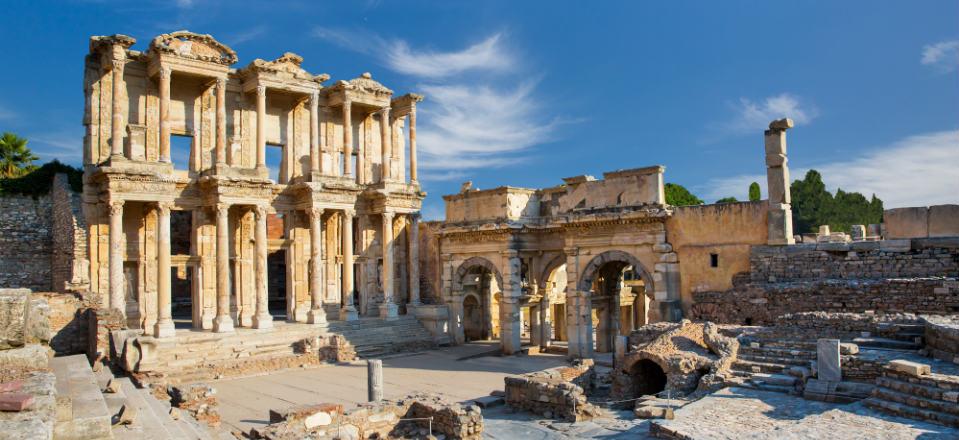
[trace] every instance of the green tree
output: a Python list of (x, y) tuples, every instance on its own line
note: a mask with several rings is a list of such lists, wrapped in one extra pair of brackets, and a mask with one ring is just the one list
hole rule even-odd
[(700, 205), (704, 203), (703, 201), (694, 195), (681, 185), (670, 183), (666, 183), (664, 189), (666, 202), (668, 205), (677, 206)]
[(714, 202), (718, 204), (723, 203), (734, 203), (739, 201), (734, 197), (725, 197)]
[(9, 132), (4, 132), (0, 138), (0, 177), (18, 177), (37, 168), (31, 163), (39, 158), (27, 147), (27, 140)]
[(749, 187), (748, 192), (749, 201), (757, 201), (761, 200), (761, 192), (759, 184), (756, 182), (752, 182)]
[(829, 225), (831, 230), (848, 232), (853, 224), (873, 224), (882, 222), (883, 208), (882, 202), (874, 193), (869, 201), (858, 192), (846, 192), (838, 188), (834, 196), (826, 190), (821, 174), (815, 170), (809, 170), (803, 179), (794, 181), (790, 187), (791, 192), (794, 229), (797, 233), (808, 233), (817, 231), (820, 225)]

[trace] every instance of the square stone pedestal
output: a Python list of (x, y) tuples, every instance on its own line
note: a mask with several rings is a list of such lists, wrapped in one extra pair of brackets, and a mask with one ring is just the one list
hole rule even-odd
[(393, 303), (386, 303), (380, 305), (380, 317), (387, 320), (394, 320), (398, 319), (398, 306)]

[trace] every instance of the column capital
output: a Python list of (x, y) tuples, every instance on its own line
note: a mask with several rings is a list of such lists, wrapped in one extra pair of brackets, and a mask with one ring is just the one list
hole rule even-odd
[(124, 200), (111, 200), (109, 203), (109, 208), (111, 215), (122, 214), (123, 204), (124, 206)]
[(350, 109), (351, 107), (352, 102), (351, 101), (347, 99), (348, 100), (344, 100), (342, 104), (343, 108), (346, 110)]
[(356, 210), (354, 209), (343, 209), (343, 214), (349, 217), (355, 217), (356, 215)]
[(215, 206), (216, 211), (225, 213), (225, 211), (229, 211), (230, 205), (226, 203), (217, 203)]
[(173, 202), (165, 201), (160, 201), (162, 202), (157, 202), (157, 209), (163, 214), (169, 215), (169, 211), (174, 207), (174, 203)]
[(318, 105), (319, 97), (319, 91), (312, 91), (310, 94), (309, 98), (311, 106), (315, 106), (314, 107)]
[(216, 85), (219, 91), (219, 89), (221, 89), (225, 91), (226, 84), (227, 82), (227, 78), (223, 77), (218, 77), (216, 80)]
[(172, 68), (168, 66), (162, 66), (159, 70), (159, 75), (161, 79), (162, 80), (169, 80), (172, 75)]
[(395, 217), (395, 213), (390, 211), (386, 211), (382, 213), (383, 218), (386, 219), (393, 220)]
[(377, 113), (388, 123), (391, 110), (391, 107), (387, 106), (388, 107), (382, 107)]
[(266, 215), (267, 217), (269, 211), (267, 206), (261, 205), (255, 205), (253, 209), (258, 219), (261, 218), (266, 218)]
[(112, 68), (119, 71), (123, 69), (125, 65), (125, 60), (123, 59), (116, 59), (111, 62)]
[(308, 212), (311, 217), (311, 219), (317, 219), (317, 220), (321, 219), (322, 215), (324, 214), (325, 210), (324, 208), (313, 207), (308, 210)]
[(258, 85), (257, 87), (256, 85), (256, 92), (258, 96), (265, 96), (266, 90), (266, 86), (262, 85)]

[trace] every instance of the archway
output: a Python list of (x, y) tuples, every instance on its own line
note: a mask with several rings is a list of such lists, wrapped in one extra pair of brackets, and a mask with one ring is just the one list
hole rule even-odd
[(463, 262), (458, 268), (453, 280), (453, 294), (463, 298), (460, 320), (462, 324), (462, 335), (457, 337), (463, 342), (479, 340), (498, 339), (500, 335), (499, 323), (500, 317), (500, 306), (502, 279), (496, 267), (489, 260), (479, 257), (473, 257)]
[(483, 316), (484, 314), (482, 306), (476, 295), (470, 295), (465, 297), (463, 306), (464, 310), (464, 317), (463, 321), (465, 338), (466, 342), (480, 340), (484, 340), (488, 338), (488, 333), (485, 328)]
[(557, 342), (561, 346), (567, 341), (566, 314), (566, 297), (567, 279), (565, 255), (560, 255), (551, 260), (545, 267), (541, 281), (540, 290), (543, 294), (538, 310), (544, 323), (541, 336), (542, 346), (547, 346)]
[(646, 318), (649, 302), (648, 292), (652, 291), (651, 277), (637, 258), (623, 251), (611, 250), (598, 255), (591, 260), (584, 269), (579, 282), (579, 292), (589, 292), (590, 318), (593, 330), (592, 339), (596, 352), (610, 352), (614, 349), (615, 337), (619, 335), (626, 336), (632, 331), (648, 323)]
[(664, 390), (668, 380), (667, 375), (659, 365), (653, 361), (648, 359), (641, 359), (634, 364), (630, 370), (630, 374), (633, 381), (633, 393), (635, 397), (640, 397), (646, 395), (654, 395)]

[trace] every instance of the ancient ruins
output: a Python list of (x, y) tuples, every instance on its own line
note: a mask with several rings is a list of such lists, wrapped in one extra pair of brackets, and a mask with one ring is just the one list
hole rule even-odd
[[(813, 435), (823, 413), (831, 413), (830, 433), (848, 433), (869, 425), (898, 438), (959, 436), (959, 204), (885, 210), (882, 224), (854, 226), (851, 233), (793, 234), (787, 144), (791, 119), (772, 120), (764, 134), (767, 200), (676, 207), (666, 203), (663, 166), (655, 165), (563, 178), (555, 187), (478, 189), (466, 182), (458, 194), (445, 195), (445, 219), (421, 222), (419, 210), (426, 195), (417, 179), (416, 124), (418, 93), (396, 94), (366, 72), (346, 81), (308, 72), (296, 53), (242, 63), (233, 49), (208, 35), (180, 31), (157, 36), (138, 51), (136, 39), (124, 35), (92, 36), (84, 65), (83, 191), (77, 194), (59, 174), (48, 196), (0, 196), (0, 438), (89, 439), (114, 438), (477, 438), (510, 436), (509, 426), (550, 426), (552, 438), (584, 437), (601, 432), (677, 439), (709, 438), (714, 407), (728, 405), (729, 434), (743, 428), (735, 414), (763, 415), (748, 402), (780, 402), (781, 407), (812, 409), (786, 429), (772, 416), (748, 427), (758, 438), (781, 429)], [(369, 365), (370, 397), (349, 409), (356, 371), (369, 359), (386, 359)], [(290, 376), (336, 370), (338, 379), (281, 387)], [(254, 413), (258, 400), (267, 401), (273, 388), (283, 388), (285, 405)], [(469, 386), (493, 376), (497, 385), (476, 395)], [(236, 381), (258, 377), (265, 382), (235, 387)], [(329, 387), (335, 399), (316, 400)]]

